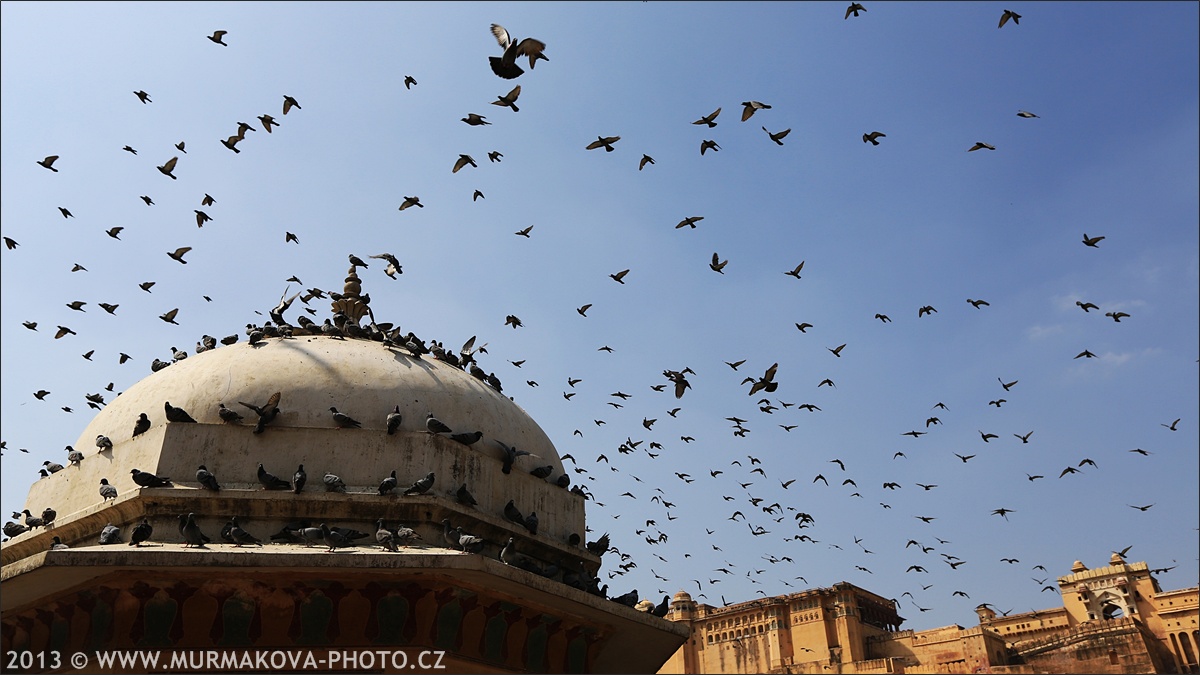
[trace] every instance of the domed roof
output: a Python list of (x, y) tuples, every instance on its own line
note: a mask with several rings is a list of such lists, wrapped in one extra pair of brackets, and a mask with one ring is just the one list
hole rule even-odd
[(458, 433), (481, 431), (485, 437), (531, 453), (562, 473), (560, 457), (544, 431), (520, 406), (484, 382), (461, 369), (428, 356), (419, 359), (375, 341), (301, 335), (291, 339), (269, 339), (255, 346), (243, 342), (195, 354), (148, 376), (112, 400), (85, 429), (76, 444), (80, 450), (92, 450), (96, 436), (102, 433), (116, 443), (129, 439), (139, 414), (146, 412), (154, 427), (165, 423), (164, 402), (185, 410), (200, 424), (221, 424), (217, 405), (223, 403), (253, 422), (255, 414), (239, 402), (262, 406), (273, 393), (280, 392), (279, 414), (270, 427), (334, 428), (331, 406), (361, 423), (363, 430), (386, 430), (386, 416), (398, 406), (403, 417), (401, 431), (424, 431), (429, 412)]

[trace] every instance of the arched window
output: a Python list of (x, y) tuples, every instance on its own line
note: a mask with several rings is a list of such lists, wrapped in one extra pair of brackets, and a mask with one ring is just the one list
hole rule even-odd
[(1108, 603), (1103, 606), (1102, 610), (1104, 619), (1109, 620), (1119, 618), (1125, 615), (1122, 608), (1114, 604)]

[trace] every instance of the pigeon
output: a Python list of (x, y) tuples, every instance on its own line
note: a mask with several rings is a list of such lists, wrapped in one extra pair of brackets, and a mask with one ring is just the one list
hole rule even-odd
[(293, 479), (293, 493), (298, 494), (302, 491), (307, 479), (307, 475), (303, 464), (299, 464), (298, 469), (294, 472)]
[(711, 149), (715, 152), (719, 151), (721, 148), (715, 141), (711, 140), (703, 140), (700, 146), (700, 154), (703, 156), (707, 150)]
[(506, 519), (519, 525), (524, 526), (525, 521), (525, 517), (515, 505), (514, 500), (510, 499), (503, 508), (503, 515)]
[(877, 131), (871, 131), (873, 132), (863, 134), (862, 139), (864, 143), (870, 143), (876, 146), (880, 144), (877, 139), (883, 137), (887, 135)]
[(376, 521), (377, 529), (376, 540), (382, 548), (392, 552), (397, 552), (398, 550), (394, 534), (384, 526), (384, 520), (381, 518)]
[(243, 529), (239, 524), (236, 517), (232, 517), (228, 523), (229, 529), (228, 534), (230, 539), (235, 546), (240, 547), (244, 545), (253, 545), (262, 546), (261, 541)]
[(435, 434), (439, 434), (444, 433), (449, 434), (454, 431), (445, 424), (433, 416), (432, 411), (427, 414), (426, 426), (428, 433)]
[(477, 164), (471, 156), (466, 154), (460, 154), (459, 158), (453, 166), (452, 173), (456, 173), (461, 169), (469, 164), (471, 166), (477, 168)]
[(654, 159), (648, 155), (643, 154), (642, 158), (639, 162), (639, 172), (648, 164), (655, 164)]
[(407, 90), (412, 88), (410, 87), (418, 84), (414, 77), (410, 75), (406, 75), (404, 79), (404, 84)]
[(585, 147), (589, 150), (596, 149), (603, 147), (607, 153), (615, 150), (613, 144), (620, 140), (620, 136), (606, 137), (598, 136), (597, 140), (592, 142)]
[(151, 488), (168, 487), (174, 487), (168, 476), (161, 477), (149, 472), (143, 472), (133, 467), (131, 474), (133, 481), (141, 487)]
[(456, 501), (460, 504), (471, 507), (475, 507), (478, 503), (468, 489), (466, 483), (463, 483), (455, 493)]
[(995, 147), (989, 144), (981, 142), (976, 142), (975, 145), (968, 149), (968, 152), (984, 149), (991, 150), (995, 150)]
[(206, 212), (199, 210), (194, 210), (198, 227), (202, 228), (204, 223), (209, 222), (213, 220)]
[(205, 465), (200, 465), (196, 473), (196, 479), (204, 489), (216, 492), (219, 492), (221, 488), (214, 474), (209, 471)]
[(208, 39), (217, 44), (224, 46), (229, 46), (223, 41), (223, 37), (228, 33), (224, 30), (216, 30), (211, 36), (207, 36), (207, 40)]
[(742, 122), (746, 121), (756, 112), (761, 109), (769, 109), (773, 106), (756, 101), (746, 101), (741, 103), (744, 107), (742, 117)]
[(144, 516), (141, 522), (133, 527), (130, 533), (130, 540), (128, 544), (136, 547), (140, 547), (142, 543), (149, 540), (153, 532), (153, 527)]
[(530, 514), (524, 519), (523, 526), (529, 531), (531, 535), (536, 535), (538, 530), (539, 520), (535, 512), (530, 512)]
[(180, 532), (183, 536), (185, 543), (185, 547), (192, 546), (190, 547), (206, 548), (205, 544), (212, 540), (201, 531), (198, 525), (195, 521), (195, 513), (188, 513), (183, 522)]
[(324, 485), (327, 492), (333, 492), (346, 493), (346, 485), (340, 477), (332, 473), (326, 473), (323, 478)]
[(139, 417), (135, 424), (132, 437), (136, 437), (149, 430), (151, 426), (151, 422), (146, 414), (141, 412)]
[(336, 407), (330, 407), (329, 410), (333, 415), (334, 423), (339, 429), (344, 428), (361, 428), (361, 424), (349, 416), (342, 413), (337, 410)]
[(1019, 25), (1019, 20), (1022, 16), (1010, 10), (1005, 9), (999, 21), (998, 28), (1001, 28), (1011, 19), (1014, 25)]
[(860, 3), (854, 2), (847, 9), (845, 14), (844, 19), (848, 19), (852, 13), (854, 17), (859, 17), (859, 12), (867, 10)]
[(380, 496), (390, 494), (397, 486), (397, 482), (396, 471), (392, 470), (390, 475), (381, 482), (378, 489)]
[(790, 128), (777, 132), (771, 132), (763, 125), (762, 130), (767, 133), (770, 139), (778, 145), (782, 146), (784, 144), (782, 139), (788, 135), (791, 130)]
[(258, 417), (258, 420), (253, 433), (258, 434), (263, 433), (265, 426), (274, 420), (279, 412), (278, 404), (281, 398), (281, 392), (275, 392), (262, 407), (245, 402), (239, 401), (240, 404), (254, 411)]
[(332, 530), (323, 522), (319, 527), (324, 543), (329, 547), (327, 552), (333, 552), (335, 548), (350, 547), (354, 546), (353, 540), (340, 530)]
[(170, 402), (164, 402), (164, 406), (167, 422), (182, 423), (196, 423), (196, 420), (191, 417), (184, 409), (171, 406)]
[(485, 542), (481, 537), (464, 533), (460, 525), (456, 530), (458, 537), (458, 543), (463, 552), (477, 553), (481, 551)]
[(284, 100), (282, 112), (285, 116), (293, 107), (297, 109), (301, 109), (301, 107), (295, 98), (288, 95), (284, 95)]
[(223, 402), (219, 403), (218, 414), (219, 418), (226, 424), (240, 424), (244, 418), (242, 415), (226, 407)]
[(259, 482), (265, 489), (272, 490), (287, 490), (292, 489), (292, 484), (285, 480), (281, 479), (266, 471), (263, 464), (259, 462), (257, 470), (257, 474)]
[(398, 405), (394, 407), (394, 411), (388, 414), (386, 418), (386, 433), (389, 435), (394, 435), (401, 425), (402, 420), (402, 416)]
[(503, 51), (502, 57), (489, 57), (489, 63), (493, 72), (498, 76), (504, 79), (515, 79), (524, 73), (523, 69), (515, 63), (518, 56), (528, 56), (530, 69), (533, 69), (537, 60), (549, 60), (544, 54), (546, 46), (545, 42), (532, 38), (525, 38), (519, 41), (512, 39), (505, 28), (497, 24), (491, 24), (490, 30)]
[(54, 536), (49, 550), (65, 550), (69, 548), (69, 546), (61, 541), (60, 537)]
[(274, 120), (273, 116), (267, 114), (262, 115), (257, 117), (263, 125), (265, 130), (269, 133), (272, 133), (272, 126), (280, 127), (279, 123)]
[(117, 491), (115, 487), (109, 484), (107, 478), (101, 478), (100, 483), (99, 494), (103, 497), (104, 501), (113, 500), (117, 499)]
[(694, 125), (705, 125), (710, 128), (717, 126), (715, 119), (721, 112), (722, 108), (718, 107), (715, 111), (693, 122)]
[(1039, 118), (1040, 116), (1028, 111), (1023, 110), (1019, 110), (1016, 114), (1020, 117), (1025, 118)]
[(101, 452), (113, 450), (113, 444), (107, 436), (101, 434), (96, 437), (96, 446), (101, 449)]
[(70, 463), (77, 466), (80, 464), (84, 457), (83, 453), (73, 448), (73, 447), (69, 445), (65, 447), (68, 452), (68, 459)]
[(491, 123), (486, 121), (484, 117), (475, 113), (468, 113), (467, 117), (460, 119), (468, 125), (475, 126), (490, 125)]
[(102, 545), (107, 545), (119, 543), (123, 541), (120, 533), (120, 529), (110, 523), (108, 523), (102, 530), (100, 534), (99, 543)]
[(1090, 237), (1084, 232), (1082, 242), (1087, 246), (1091, 247), (1098, 248), (1098, 243), (1106, 238), (1106, 236)]
[(459, 433), (450, 435), (450, 439), (466, 446), (469, 446), (479, 441), (482, 437), (482, 431), (476, 431), (469, 433)]
[(521, 92), (521, 86), (517, 85), (507, 94), (502, 96), (498, 96), (497, 100), (491, 103), (495, 105), (511, 108), (513, 112), (519, 112), (519, 108), (515, 104)]
[[(415, 206), (419, 208), (424, 208), (424, 205), (420, 203), (420, 198), (415, 196), (406, 196), (398, 210), (402, 211), (408, 208)], [(455, 167), (461, 168), (457, 163)], [(465, 166), (465, 161), (461, 160)], [(370, 256), (374, 258), (379, 256)]]
[(433, 485), (435, 480), (435, 473), (431, 471), (422, 478), (416, 481), (402, 493), (405, 496), (421, 495), (429, 491)]
[(187, 261), (183, 259), (183, 256), (193, 248), (191, 247), (181, 247), (172, 252), (167, 252), (168, 256), (182, 264), (187, 264)]
[(518, 450), (514, 447), (508, 446), (498, 441), (496, 441), (500, 446), (504, 454), (502, 461), (502, 473), (509, 474), (516, 459), (521, 456), (532, 454), (527, 451)]
[(528, 472), (537, 479), (546, 479), (553, 471), (553, 465), (548, 465), (544, 466), (536, 467)]
[(178, 160), (177, 155), (168, 160), (162, 165), (156, 167), (160, 172), (176, 181), (177, 177), (172, 175)]

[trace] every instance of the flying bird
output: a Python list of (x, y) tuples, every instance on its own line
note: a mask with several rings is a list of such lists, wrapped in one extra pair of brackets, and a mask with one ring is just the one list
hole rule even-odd
[(790, 133), (791, 129), (790, 128), (777, 132), (772, 133), (763, 125), (762, 130), (767, 133), (770, 139), (782, 147), (783, 143), (782, 139), (786, 137)]
[(210, 216), (203, 211), (199, 210), (194, 210), (198, 227), (202, 229), (204, 222), (209, 222), (213, 220)]
[(223, 41), (223, 37), (228, 33), (224, 30), (216, 30), (211, 36), (207, 36), (207, 40), (208, 39), (217, 44), (224, 46), (229, 46)]
[(648, 164), (654, 164), (655, 162), (653, 158), (648, 155), (644, 154), (642, 158), (639, 162), (639, 172)]
[(619, 283), (624, 284), (625, 282), (623, 281), (624, 277), (631, 271), (627, 269), (608, 276)]
[(519, 108), (515, 104), (521, 92), (521, 86), (517, 85), (507, 94), (502, 96), (498, 96), (497, 100), (492, 102), (493, 105), (501, 106), (511, 108), (513, 112), (519, 112)]
[(614, 149), (613, 144), (620, 140), (620, 136), (606, 137), (598, 136), (597, 140), (592, 142), (586, 146), (587, 150), (597, 149), (603, 147), (608, 152), (612, 152)]
[(853, 16), (858, 17), (860, 12), (866, 11), (865, 7), (859, 3), (853, 2), (847, 9), (845, 14), (844, 19), (848, 19), (853, 13)]
[(406, 75), (404, 79), (404, 84), (407, 90), (412, 88), (410, 87), (418, 84), (414, 77), (410, 75)]
[(505, 28), (497, 24), (491, 24), (490, 30), (503, 51), (502, 57), (489, 56), (489, 63), (493, 72), (498, 76), (504, 79), (515, 79), (525, 72), (516, 62), (516, 58), (526, 55), (529, 59), (529, 66), (532, 71), (538, 59), (549, 61), (544, 54), (546, 44), (540, 40), (532, 38), (525, 38), (519, 41), (512, 39)]
[(977, 309), (983, 306), (990, 306), (990, 303), (984, 300), (977, 300), (968, 298), (967, 302)]
[(452, 173), (456, 173), (461, 169), (469, 164), (471, 166), (477, 168), (477, 165), (475, 161), (471, 156), (464, 154), (460, 154), (459, 158), (453, 166)]
[(745, 122), (756, 112), (761, 109), (769, 109), (773, 106), (756, 101), (746, 101), (741, 103), (744, 106), (741, 121)]
[(288, 95), (284, 95), (284, 101), (282, 111), (285, 116), (293, 107), (297, 109), (301, 109), (301, 107), (294, 97)]
[(870, 143), (876, 146), (880, 144), (877, 138), (886, 137), (886, 135), (878, 131), (871, 131), (873, 132), (863, 134), (862, 139), (863, 143)]
[(1082, 243), (1084, 243), (1086, 246), (1098, 248), (1098, 243), (1106, 238), (1106, 236), (1090, 237), (1084, 232)]
[(1172, 431), (1177, 431), (1177, 425), (1181, 420), (1181, 418), (1178, 418), (1168, 425), (1169, 424), (1160, 423), (1160, 425)]
[(514, 233), (515, 235), (530, 238), (530, 233), (534, 226), (532, 225), (527, 227)]
[(840, 358), (842, 349), (847, 345), (843, 344), (835, 348), (827, 348), (830, 352), (834, 354), (835, 356)]
[(711, 262), (709, 266), (713, 271), (723, 274), (723, 269), (727, 264), (729, 260), (721, 261), (718, 254), (714, 252)]
[(56, 155), (52, 155), (44, 158), (44, 159), (37, 162), (36, 163), (53, 172), (58, 172), (58, 170), (52, 166), (56, 160), (60, 157)]
[(1023, 118), (1039, 118), (1039, 115), (1034, 114), (1034, 113), (1023, 110), (1019, 110), (1016, 115)]
[(1121, 318), (1126, 318), (1130, 316), (1128, 313), (1118, 311), (1116, 312), (1109, 312), (1104, 315), (1112, 319), (1119, 324)]
[(491, 123), (486, 121), (484, 117), (475, 113), (468, 113), (467, 117), (460, 120), (472, 126), (477, 126), (490, 125)]
[(718, 107), (715, 111), (693, 122), (696, 125), (706, 125), (710, 128), (714, 127), (718, 124), (715, 121), (716, 117), (720, 114), (722, 108)]
[(160, 172), (176, 181), (177, 177), (172, 175), (178, 160), (178, 156), (175, 156), (165, 162), (163, 165), (157, 166), (157, 168)]
[(982, 142), (976, 142), (975, 145), (968, 149), (968, 152), (984, 149), (991, 150), (995, 150), (996, 148), (989, 144)]
[(183, 259), (183, 256), (193, 248), (191, 247), (181, 247), (172, 252), (167, 252), (168, 256), (182, 264), (187, 264), (187, 261)]
[(703, 140), (700, 146), (700, 154), (703, 156), (707, 150), (711, 149), (716, 152), (720, 150), (720, 146), (716, 142), (712, 140)]
[(266, 114), (258, 116), (258, 117), (264, 128), (268, 133), (272, 133), (272, 126), (276, 127), (280, 126), (270, 114)]
[(1015, 26), (1019, 24), (1020, 15), (1010, 10), (1005, 9), (999, 21), (998, 28), (1001, 28), (1011, 19)]
[(704, 219), (703, 215), (695, 217), (686, 217), (675, 226), (675, 229), (680, 229), (686, 226), (690, 227), (692, 229), (696, 229), (696, 223)]

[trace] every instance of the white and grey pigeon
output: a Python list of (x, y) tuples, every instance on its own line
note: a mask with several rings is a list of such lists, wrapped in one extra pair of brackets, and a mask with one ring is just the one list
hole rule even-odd
[(326, 473), (323, 479), (326, 491), (329, 492), (335, 492), (346, 493), (346, 485), (340, 477), (332, 473)]
[(111, 451), (113, 448), (113, 443), (107, 436), (100, 434), (102, 435), (97, 435), (95, 443), (97, 447), (101, 449), (101, 451)]
[(109, 523), (101, 530), (99, 542), (102, 545), (107, 545), (121, 543), (123, 541), (121, 536), (120, 529), (110, 523)]
[(83, 453), (73, 448), (73, 447), (69, 445), (65, 448), (68, 453), (68, 459), (70, 463), (77, 466), (80, 464), (84, 457)]
[(105, 501), (110, 500), (115, 500), (118, 494), (116, 488), (110, 484), (106, 478), (102, 478), (100, 481), (99, 493)]
[(334, 424), (340, 429), (343, 428), (361, 428), (361, 424), (349, 416), (338, 411), (336, 407), (332, 407), (328, 408), (333, 415)]
[(427, 414), (426, 426), (429, 433), (434, 434), (439, 434), (444, 433), (448, 434), (454, 431), (444, 423), (433, 416), (432, 411)]

